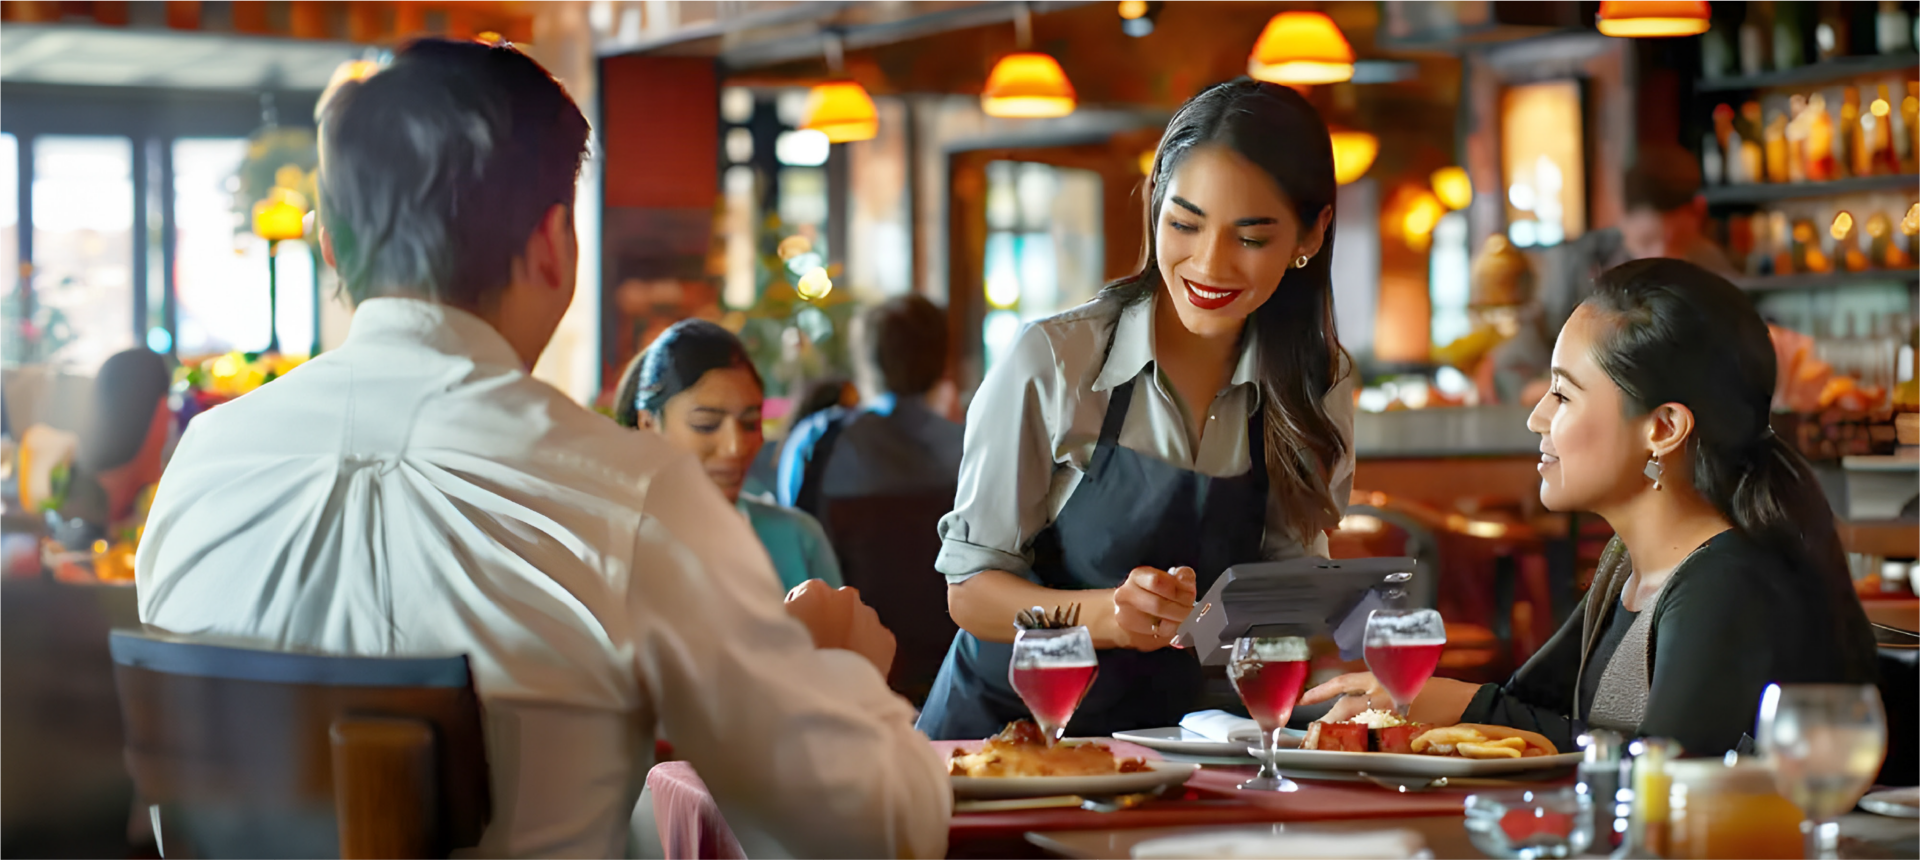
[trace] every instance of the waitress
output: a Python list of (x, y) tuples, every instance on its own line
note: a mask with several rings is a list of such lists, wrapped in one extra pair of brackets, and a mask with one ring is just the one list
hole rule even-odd
[(1007, 680), (1015, 615), (1022, 608), (1078, 605), (1099, 651), (1100, 673), (1067, 730), (1078, 737), (1175, 724), (1198, 701), (1204, 678), (1194, 655), (1167, 647), (1198, 596), (1233, 563), (1325, 553), (1325, 531), (1336, 526), (1352, 482), (1352, 387), (1350, 363), (1335, 333), (1330, 276), (1336, 184), (1327, 127), (1309, 103), (1289, 88), (1244, 79), (1211, 87), (1182, 106), (1163, 135), (1149, 183), (1148, 244), (1142, 271), (1107, 287), (1087, 305), (1032, 324), (989, 372), (971, 405), (954, 509), (939, 523), (943, 544), (936, 566), (949, 580), (949, 610), (960, 628), (917, 725), (933, 739), (983, 738), (1030, 714)]

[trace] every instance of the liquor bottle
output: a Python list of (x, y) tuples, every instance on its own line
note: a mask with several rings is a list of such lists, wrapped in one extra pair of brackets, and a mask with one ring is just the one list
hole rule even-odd
[(1901, 172), (1900, 160), (1894, 146), (1892, 106), (1888, 85), (1882, 84), (1877, 87), (1877, 97), (1868, 105), (1868, 111), (1875, 119), (1875, 140), (1873, 156), (1873, 172), (1878, 175), (1895, 175)]
[(1785, 183), (1790, 181), (1789, 165), (1788, 120), (1784, 112), (1774, 111), (1764, 130), (1764, 146), (1767, 181), (1773, 183)]
[(1725, 164), (1723, 154), (1716, 136), (1711, 133), (1705, 135), (1702, 144), (1702, 180), (1707, 185), (1721, 185), (1725, 182), (1724, 168)]
[(1825, 0), (1821, 4), (1820, 17), (1815, 29), (1815, 45), (1818, 59), (1823, 62), (1847, 55), (1849, 51), (1850, 30), (1844, 4), (1830, 0)]
[(1883, 123), (1870, 108), (1874, 98), (1865, 84), (1859, 89), (1862, 108), (1859, 112), (1859, 126), (1852, 155), (1852, 173), (1856, 176), (1872, 176), (1880, 159), (1877, 154), (1880, 138), (1880, 127)]
[(1702, 37), (1702, 58), (1703, 78), (1714, 80), (1726, 77), (1734, 71), (1735, 61), (1735, 50), (1729, 39), (1726, 29), (1720, 26), (1712, 26)]
[(1803, 116), (1804, 129), (1802, 155), (1805, 181), (1824, 182), (1837, 178), (1834, 153), (1834, 124), (1824, 96), (1816, 93), (1808, 101)]
[(1758, 75), (1768, 70), (1771, 59), (1770, 35), (1772, 26), (1770, 14), (1772, 3), (1762, 0), (1746, 4), (1744, 19), (1738, 31), (1739, 60), (1741, 73), (1748, 76)]
[(1787, 173), (1789, 182), (1798, 183), (1808, 181), (1807, 173), (1808, 157), (1807, 147), (1812, 117), (1806, 96), (1796, 94), (1789, 97), (1786, 128), (1787, 154)]
[(1906, 87), (1906, 94), (1901, 100), (1897, 115), (1904, 127), (1904, 133), (1896, 136), (1897, 148), (1904, 151), (1899, 162), (1905, 166), (1904, 173), (1920, 173), (1920, 81), (1908, 81)]
[(1804, 45), (1806, 30), (1803, 20), (1803, 4), (1796, 2), (1778, 2), (1774, 8), (1772, 41), (1773, 67), (1774, 71), (1785, 71), (1805, 65), (1805, 54)]
[(1879, 52), (1883, 54), (1901, 53), (1913, 49), (1915, 42), (1915, 22), (1911, 21), (1901, 3), (1890, 0), (1881, 0), (1876, 17), (1876, 42)]
[(1840, 176), (1855, 175), (1854, 163), (1855, 151), (1859, 144), (1859, 122), (1860, 104), (1857, 90), (1851, 87), (1843, 87), (1839, 121), (1836, 128), (1834, 153), (1836, 174)]
[(1867, 249), (1866, 254), (1871, 265), (1876, 268), (1889, 268), (1892, 262), (1890, 252), (1894, 250), (1891, 219), (1883, 212), (1876, 211), (1868, 217), (1864, 228), (1866, 237)]

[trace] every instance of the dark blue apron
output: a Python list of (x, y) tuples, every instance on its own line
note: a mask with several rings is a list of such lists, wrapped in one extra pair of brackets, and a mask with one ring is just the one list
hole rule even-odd
[[(1131, 402), (1134, 380), (1113, 389), (1097, 445), (1087, 470), (1055, 521), (1034, 539), (1030, 579), (1043, 586), (1063, 590), (1110, 589), (1122, 585), (1134, 567), (1194, 567), (1202, 595), (1229, 565), (1259, 559), (1266, 515), (1268, 486), (1260, 411), (1254, 408), (1248, 420), (1251, 469), (1239, 477), (1213, 478), (1119, 446), (1118, 438)], [(1177, 725), (1199, 700), (1204, 684), (1202, 669), (1192, 651), (1166, 648), (1152, 652), (1116, 648), (1099, 652), (1100, 674), (1067, 728), (1068, 736), (1102, 736), (1120, 731)], [(996, 734), (1010, 721), (1031, 717), (1007, 677), (1012, 644), (983, 641), (963, 630), (956, 635), (916, 726), (935, 740), (978, 739)]]

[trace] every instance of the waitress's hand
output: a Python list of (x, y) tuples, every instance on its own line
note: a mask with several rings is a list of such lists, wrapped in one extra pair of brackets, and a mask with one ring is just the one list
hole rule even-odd
[(1125, 583), (1114, 591), (1115, 621), (1123, 646), (1143, 651), (1152, 651), (1168, 646), (1197, 601), (1196, 574), (1191, 567), (1177, 567), (1169, 571), (1143, 566), (1132, 570)]

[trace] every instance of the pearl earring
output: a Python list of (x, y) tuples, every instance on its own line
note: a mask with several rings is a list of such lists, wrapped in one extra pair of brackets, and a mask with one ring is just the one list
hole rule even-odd
[(1648, 479), (1653, 480), (1654, 490), (1663, 490), (1663, 466), (1655, 456), (1650, 455), (1643, 472)]
[(1307, 255), (1300, 255), (1293, 261), (1293, 267), (1297, 269), (1303, 268), (1309, 263), (1310, 259)]

